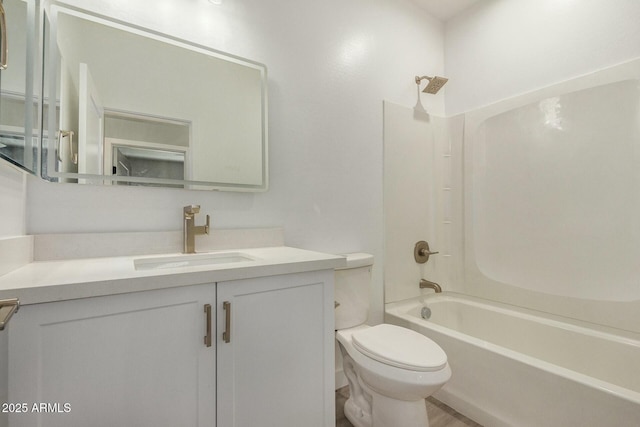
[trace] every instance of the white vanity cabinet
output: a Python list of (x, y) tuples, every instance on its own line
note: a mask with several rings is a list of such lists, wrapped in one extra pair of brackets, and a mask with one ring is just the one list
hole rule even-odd
[(285, 275), (217, 283), (217, 346), (218, 400), (217, 411), (218, 427), (301, 427), (326, 427), (335, 425), (334, 366), (334, 328), (333, 269), (309, 273)]
[(205, 347), (206, 319), (204, 304), (215, 304), (215, 285), (211, 284), (23, 306), (12, 319), (9, 329), (9, 404), (14, 405), (9, 416), (9, 426), (77, 427), (96, 426), (183, 426), (202, 427), (215, 425), (215, 346)]
[[(335, 421), (334, 394), (333, 269), (261, 277), (47, 303), (26, 305), (12, 318), (9, 330), (9, 403), (23, 406), (9, 415), (9, 427), (36, 426), (84, 427), (89, 426), (192, 427), (324, 427), (333, 426)], [(206, 346), (207, 326), (206, 304), (211, 306), (211, 347)]]

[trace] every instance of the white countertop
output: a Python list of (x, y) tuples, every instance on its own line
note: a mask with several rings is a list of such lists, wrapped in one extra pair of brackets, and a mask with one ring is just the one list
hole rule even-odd
[(133, 292), (259, 277), (344, 267), (346, 263), (345, 257), (281, 246), (277, 247), (238, 249), (231, 252), (246, 254), (254, 260), (230, 263), (146, 270), (135, 270), (134, 259), (180, 255), (182, 254), (170, 254), (146, 256), (130, 256), (32, 262), (0, 277), (0, 299), (9, 298), (19, 298), (21, 305), (33, 304)]

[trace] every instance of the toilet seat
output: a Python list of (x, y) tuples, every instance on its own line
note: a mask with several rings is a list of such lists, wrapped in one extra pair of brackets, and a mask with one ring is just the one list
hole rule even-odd
[(439, 371), (447, 365), (447, 357), (444, 351), (434, 342), (428, 338), (412, 330), (389, 324), (381, 324), (376, 326), (370, 327), (356, 331), (352, 335), (353, 347), (365, 356), (391, 366), (403, 369), (422, 372)]

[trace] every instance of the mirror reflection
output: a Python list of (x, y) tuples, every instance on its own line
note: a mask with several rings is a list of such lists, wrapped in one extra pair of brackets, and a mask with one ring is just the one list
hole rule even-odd
[(56, 109), (50, 108), (44, 124), (48, 138), (43, 138), (42, 176), (50, 181), (122, 185), (166, 186), (193, 189), (214, 189), (248, 191), (262, 191), (267, 189), (266, 72), (263, 65), (99, 17), (78, 10), (53, 5), (47, 11), (45, 22), (44, 99), (56, 99)]
[(35, 172), (37, 163), (37, 151), (38, 143), (36, 127), (37, 111), (37, 101), (33, 94), (33, 47), (28, 41), (27, 34), (34, 34), (34, 4), (32, 0), (5, 0), (2, 4), (4, 9), (6, 32), (6, 51), (4, 43), (0, 44), (0, 158), (30, 172)]

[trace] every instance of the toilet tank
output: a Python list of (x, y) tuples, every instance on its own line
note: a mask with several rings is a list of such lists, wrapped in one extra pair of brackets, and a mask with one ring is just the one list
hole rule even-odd
[(370, 296), (371, 275), (371, 271), (374, 259), (372, 255), (364, 253), (353, 253), (351, 254), (345, 254), (346, 260), (346, 267), (335, 270), (334, 300), (339, 304), (335, 309), (335, 330), (350, 328), (365, 323), (368, 317)]

